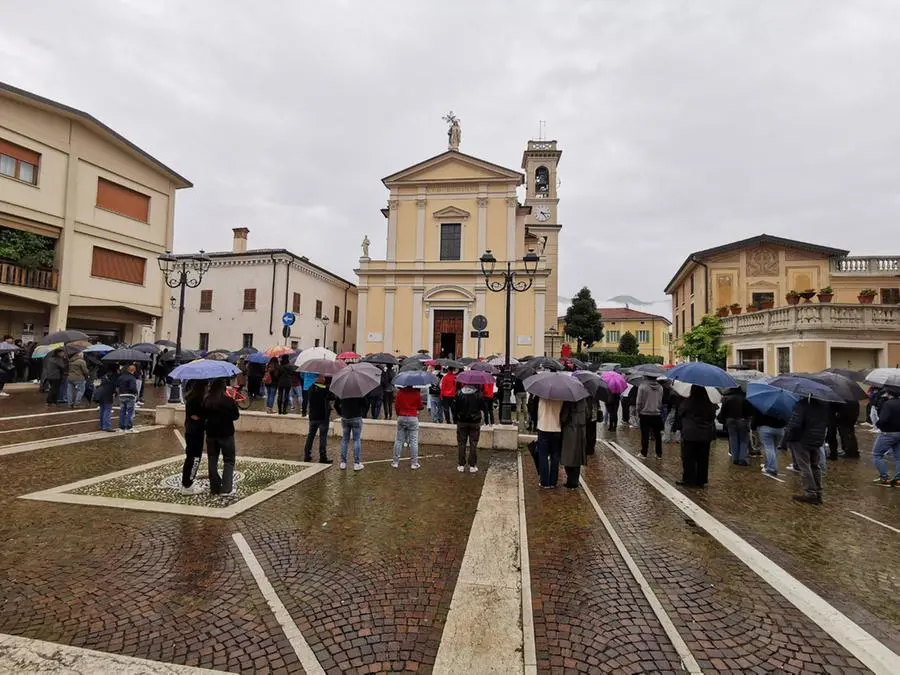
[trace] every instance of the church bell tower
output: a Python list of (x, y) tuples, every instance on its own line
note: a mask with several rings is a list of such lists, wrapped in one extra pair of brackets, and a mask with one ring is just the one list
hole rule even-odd
[[(544, 331), (557, 326), (558, 306), (558, 235), (561, 228), (558, 219), (558, 205), (559, 201), (557, 190), (559, 183), (557, 171), (562, 152), (557, 150), (557, 140), (529, 140), (522, 158), (522, 167), (526, 176), (525, 206), (531, 206), (531, 213), (526, 219), (526, 236), (531, 235), (539, 242), (535, 250), (545, 261), (550, 273), (547, 279)], [(545, 352), (540, 343), (542, 336), (536, 336), (536, 356)]]

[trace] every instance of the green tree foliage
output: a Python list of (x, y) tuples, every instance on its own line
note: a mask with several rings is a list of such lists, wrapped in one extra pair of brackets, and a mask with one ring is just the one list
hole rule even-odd
[(55, 239), (28, 232), (10, 228), (0, 227), (0, 258), (29, 269), (40, 268), (52, 268), (54, 260)]
[(726, 364), (727, 347), (720, 342), (724, 333), (724, 328), (720, 319), (712, 315), (706, 315), (701, 320), (699, 324), (682, 336), (682, 343), (676, 348), (676, 352), (681, 358), (708, 363), (724, 368)]
[(635, 355), (639, 354), (639, 347), (637, 339), (630, 331), (626, 331), (620, 338), (619, 347), (619, 352), (630, 355)]
[(651, 363), (662, 364), (665, 360), (660, 356), (656, 356), (640, 354), (634, 355), (613, 351), (593, 351), (588, 353), (576, 355), (577, 358), (586, 361), (592, 361), (596, 363), (617, 363), (624, 367), (631, 367), (639, 365)]
[(566, 328), (566, 334), (577, 340), (577, 351), (582, 352), (582, 345), (589, 347), (603, 338), (603, 325), (600, 314), (588, 288), (584, 287), (572, 298), (572, 302), (565, 316)]

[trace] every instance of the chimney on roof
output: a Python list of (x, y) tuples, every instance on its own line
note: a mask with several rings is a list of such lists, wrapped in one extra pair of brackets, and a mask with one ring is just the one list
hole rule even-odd
[(241, 253), (246, 252), (249, 229), (244, 227), (240, 227), (236, 228), (233, 228), (233, 253)]

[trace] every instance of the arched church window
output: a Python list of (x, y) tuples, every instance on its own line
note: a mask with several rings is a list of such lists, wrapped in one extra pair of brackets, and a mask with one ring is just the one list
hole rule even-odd
[(549, 170), (544, 165), (537, 168), (535, 175), (535, 193), (545, 193), (549, 192)]

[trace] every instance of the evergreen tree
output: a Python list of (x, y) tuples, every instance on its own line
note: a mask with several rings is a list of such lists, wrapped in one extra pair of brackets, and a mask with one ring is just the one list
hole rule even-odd
[(621, 337), (619, 344), (619, 352), (624, 354), (633, 355), (639, 354), (639, 345), (637, 339), (630, 331), (626, 331)]
[(603, 325), (600, 314), (588, 288), (584, 287), (572, 298), (572, 302), (566, 313), (565, 319), (566, 325), (566, 334), (577, 340), (577, 350), (580, 354), (583, 345), (588, 348), (593, 344), (601, 340), (603, 336)]

